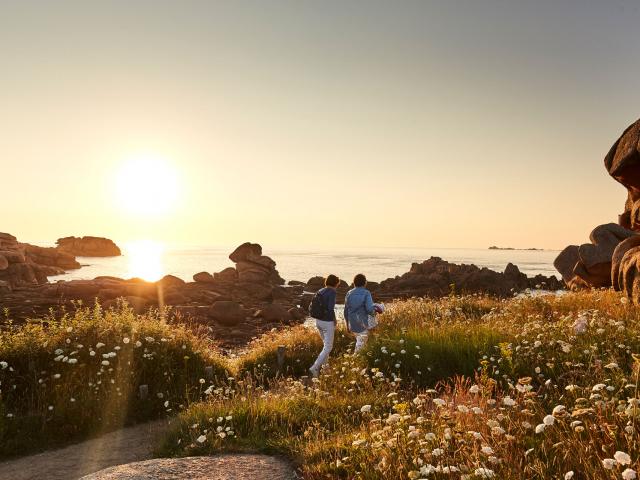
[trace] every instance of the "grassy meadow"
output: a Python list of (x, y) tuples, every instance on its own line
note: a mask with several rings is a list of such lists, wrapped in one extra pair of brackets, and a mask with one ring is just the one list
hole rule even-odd
[[(255, 341), (247, 353), (233, 359), (222, 359), (204, 340), (153, 317), (137, 317), (127, 310), (104, 312), (97, 307), (46, 329), (40, 325), (3, 333), (0, 355), (1, 404), (0, 443), (4, 455), (16, 450), (9, 441), (22, 429), (29, 429), (40, 444), (55, 440), (60, 430), (72, 425), (77, 437), (100, 428), (108, 411), (113, 423), (179, 413), (156, 453), (161, 456), (186, 456), (238, 451), (258, 451), (286, 455), (306, 478), (419, 479), (636, 479), (640, 452), (640, 398), (637, 391), (640, 372), (640, 312), (617, 293), (603, 290), (500, 300), (479, 296), (453, 296), (438, 300), (409, 300), (390, 304), (365, 350), (355, 357), (352, 353), (353, 339), (340, 331), (329, 365), (314, 382), (301, 378), (320, 348), (319, 337), (302, 326), (271, 333)], [(150, 385), (149, 397), (143, 401), (135, 395), (141, 382)], [(285, 365), (277, 367), (277, 346), (286, 345)], [(116, 352), (111, 364), (102, 366), (103, 354)], [(217, 375), (204, 375), (206, 365), (213, 365)], [(117, 400), (120, 391), (127, 391), (126, 402)]]

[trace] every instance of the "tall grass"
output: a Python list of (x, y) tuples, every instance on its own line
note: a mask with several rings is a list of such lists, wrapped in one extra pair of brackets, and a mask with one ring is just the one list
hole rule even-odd
[(58, 321), (49, 318), (20, 327), (9, 327), (0, 333), (0, 456), (20, 454), (53, 446), (119, 427), (127, 423), (142, 421), (173, 413), (182, 406), (201, 398), (202, 392), (215, 377), (227, 378), (228, 370), (222, 358), (215, 354), (204, 340), (195, 337), (184, 328), (165, 324), (157, 312), (142, 316), (136, 315), (124, 303), (116, 309), (105, 311), (98, 305), (93, 308), (82, 308)]
[[(336, 355), (318, 381), (305, 386), (294, 378), (278, 378), (266, 387), (249, 374), (253, 370), (245, 368), (246, 379), (182, 413), (176, 427), (165, 440), (161, 453), (175, 455), (208, 454), (226, 450), (251, 449), (284, 453), (296, 462), (304, 478), (423, 479), (534, 479), (627, 480), (636, 478), (640, 455), (640, 394), (640, 312), (614, 291), (598, 291), (500, 301), (481, 297), (451, 297), (437, 301), (415, 300), (394, 303), (380, 319), (380, 327), (361, 356)], [(313, 336), (296, 332), (293, 352), (305, 352), (293, 357), (308, 362), (320, 346)], [(263, 347), (270, 352), (281, 339), (270, 338)]]

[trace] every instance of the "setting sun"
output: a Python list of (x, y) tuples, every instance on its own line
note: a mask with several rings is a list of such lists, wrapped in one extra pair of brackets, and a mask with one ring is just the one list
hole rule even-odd
[(178, 172), (167, 159), (156, 155), (145, 154), (131, 157), (124, 162), (117, 173), (116, 182), (116, 199), (122, 210), (138, 215), (151, 216), (158, 216), (167, 214), (175, 208), (179, 195), (179, 187)]
[(164, 246), (158, 242), (147, 240), (138, 240), (125, 245), (124, 253), (128, 260), (128, 275), (126, 276), (141, 278), (148, 281), (155, 281), (160, 279), (164, 274), (163, 260)]

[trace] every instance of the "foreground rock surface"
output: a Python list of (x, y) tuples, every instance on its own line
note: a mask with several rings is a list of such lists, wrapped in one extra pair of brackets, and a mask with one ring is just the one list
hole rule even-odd
[(150, 460), (112, 467), (96, 473), (82, 477), (82, 480), (225, 480), (293, 480), (298, 478), (291, 466), (283, 460), (275, 457), (255, 454), (232, 454), (212, 457), (193, 457)]
[(57, 250), (76, 256), (97, 257), (102, 257), (121, 256), (121, 249), (111, 240), (106, 238), (90, 236), (76, 237), (73, 236), (57, 239)]

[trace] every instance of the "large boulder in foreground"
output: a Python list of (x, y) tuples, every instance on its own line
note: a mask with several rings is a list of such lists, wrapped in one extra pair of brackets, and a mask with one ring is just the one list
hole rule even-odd
[[(592, 287), (599, 288), (612, 286), (612, 263), (615, 249), (620, 243), (630, 238), (637, 236), (636, 232), (613, 223), (609, 223), (595, 228), (590, 235), (591, 243), (578, 246), (572, 245), (565, 248), (554, 261), (554, 265), (561, 274), (565, 282), (570, 288)], [(617, 260), (619, 265), (621, 258)]]
[(111, 240), (103, 237), (86, 236), (80, 237), (71, 236), (58, 239), (56, 248), (61, 252), (76, 256), (95, 257), (104, 257), (121, 256), (121, 249)]

